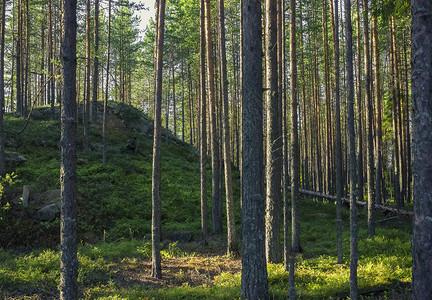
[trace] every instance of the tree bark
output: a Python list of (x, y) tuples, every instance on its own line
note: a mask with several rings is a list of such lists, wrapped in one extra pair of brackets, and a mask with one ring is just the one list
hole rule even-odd
[(338, 4), (338, 0), (330, 0), (332, 17), (332, 32), (335, 52), (334, 55), (335, 90), (333, 94), (334, 95), (335, 129), (335, 161), (336, 183), (336, 224), (337, 246), (338, 264), (343, 264), (342, 234), (342, 224), (341, 207), (343, 191), (342, 160), (341, 128), (340, 117), (340, 79), (339, 56), (339, 25)]
[[(363, 67), (361, 61), (361, 42), (360, 35), (361, 37), (360, 16), (360, 0), (356, 0), (356, 23), (357, 35), (356, 39), (357, 45), (357, 125), (357, 164), (357, 168), (358, 176), (357, 174), (358, 184), (358, 199), (362, 201), (364, 200), (364, 180), (363, 171), (364, 167), (363, 162), (364, 151), (363, 146), (363, 107), (362, 84), (362, 73)], [(366, 63), (364, 67), (366, 68)]]
[(61, 114), (61, 167), (60, 171), (61, 193), (61, 218), (60, 231), (61, 245), (60, 270), (60, 299), (78, 299), (78, 286), (77, 282), (78, 272), (77, 244), (76, 229), (77, 229), (76, 220), (77, 206), (76, 208), (77, 186), (76, 157), (76, 68), (77, 61), (76, 56), (76, 30), (77, 26), (76, 13), (77, 0), (63, 0), (64, 6), (63, 23), (64, 21), (64, 30), (62, 46), (63, 84), (63, 99)]
[[(109, 4), (108, 5), (108, 26), (107, 49), (107, 55), (106, 72), (105, 95), (104, 101), (103, 116), (103, 164), (106, 164), (106, 153), (107, 143), (106, 139), (107, 133), (107, 122), (106, 117), (107, 111), (108, 93), (110, 69), (110, 59), (111, 37), (111, 0), (108, 0)], [(149, 89), (150, 91), (150, 86)]]
[(373, 111), (371, 87), (371, 72), (369, 38), (369, 20), (368, 15), (369, 13), (368, 0), (363, 0), (363, 11), (362, 15), (363, 17), (364, 47), (365, 71), (365, 77), (366, 91), (365, 95), (366, 99), (366, 111), (367, 145), (366, 153), (367, 159), (367, 173), (368, 215), (367, 224), (368, 222), (368, 236), (373, 237), (375, 233), (374, 208), (375, 201), (374, 196), (374, 172), (373, 129), (373, 124), (372, 119)]
[(382, 128), (381, 105), (381, 100), (380, 77), (380, 59), (378, 45), (378, 32), (376, 16), (374, 15), (377, 7), (374, 7), (374, 12), (372, 16), (373, 47), (375, 67), (374, 72), (375, 90), (374, 88), (375, 96), (375, 101), (376, 127), (375, 131), (376, 139), (376, 144), (375, 159), (376, 163), (375, 184), (375, 203), (380, 204), (382, 203), (382, 166), (383, 162), (382, 153)]
[(211, 202), (212, 210), (212, 234), (220, 234), (222, 231), (222, 211), (220, 194), (219, 157), (219, 138), (217, 125), (216, 102), (215, 94), (214, 71), (213, 48), (211, 29), (211, 19), (210, 0), (205, 0), (204, 4), (205, 10), (205, 28), (207, 63), (207, 96), (208, 100), (210, 117), (211, 149), (212, 179), (212, 198)]
[(298, 131), (298, 120), (297, 85), (297, 73), (296, 50), (296, 4), (296, 0), (290, 0), (290, 69), (291, 81), (290, 85), (291, 121), (291, 204), (292, 226), (292, 235), (291, 250), (289, 280), (290, 299), (295, 299), (294, 271), (295, 271), (294, 263), (296, 254), (300, 252), (300, 233), (299, 210), (299, 197), (300, 169), (300, 157)]
[(157, 25), (158, 37), (156, 41), (157, 45), (155, 48), (157, 50), (155, 64), (155, 74), (157, 75), (155, 79), (155, 102), (154, 125), (153, 155), (152, 172), (152, 277), (159, 279), (162, 278), (160, 248), (161, 227), (160, 229), (161, 221), (160, 187), (161, 169), (160, 165), (161, 121), (162, 86), (163, 66), (164, 29), (165, 13), (165, 0), (158, 0), (158, 4), (159, 6), (157, 10), (158, 16), (158, 23)]
[(352, 300), (358, 300), (357, 276), (358, 253), (357, 246), (357, 211), (356, 202), (357, 198), (356, 187), (356, 160), (355, 137), (354, 112), (354, 89), (353, 66), (352, 41), (351, 5), (350, 0), (345, 0), (344, 5), (345, 3), (346, 45), (346, 57), (348, 92), (348, 109), (347, 124), (349, 136), (349, 150), (350, 154), (349, 165), (349, 174), (350, 182), (349, 186), (350, 202), (350, 296)]
[(267, 262), (278, 263), (282, 261), (282, 249), (280, 240), (281, 228), (281, 211), (282, 207), (281, 200), (281, 191), (280, 186), (281, 182), (282, 160), (281, 149), (282, 145), (281, 126), (280, 122), (281, 106), (278, 95), (277, 41), (277, 0), (266, 0), (265, 48), (266, 70), (265, 100), (266, 106), (266, 210), (266, 254)]
[(94, 7), (95, 5), (94, 12), (94, 64), (93, 81), (92, 110), (91, 108), (92, 114), (92, 122), (95, 122), (97, 118), (97, 105), (98, 95), (99, 73), (99, 53), (98, 55), (99, 47), (99, 0), (95, 0)]
[(86, 154), (89, 152), (89, 134), (90, 112), (90, 42), (91, 44), (90, 37), (90, 0), (86, 0), (86, 44), (85, 67), (85, 83), (86, 89), (85, 87), (84, 107), (83, 138), (83, 153)]
[(200, 142), (199, 140), (200, 148), (200, 177), (201, 199), (201, 214), (202, 236), (202, 242), (204, 246), (208, 244), (207, 197), (206, 177), (207, 137), (207, 124), (206, 89), (205, 54), (205, 3), (204, 5), (205, 0), (201, 0), (200, 3), (200, 107), (200, 113), (198, 114), (200, 122)]
[(242, 178), (242, 236), (243, 240), (242, 257), (241, 292), (241, 297), (245, 299), (268, 299), (268, 291), (267, 270), (265, 252), (265, 199), (263, 183), (263, 117), (262, 96), (263, 92), (262, 77), (261, 2), (252, 0), (241, 0), (242, 62), (242, 158), (241, 162)]
[(414, 200), (413, 245), (412, 249), (413, 261), (413, 299), (432, 299), (432, 254), (430, 250), (432, 246), (432, 166), (432, 137), (430, 129), (432, 128), (432, 75), (431, 71), (432, 67), (432, 26), (432, 2), (427, 0), (411, 0), (412, 24), (412, 96), (413, 112), (414, 164), (413, 169), (414, 183), (413, 188)]
[(222, 97), (221, 101), (223, 113), (222, 112), (223, 122), (223, 147), (225, 179), (225, 185), (227, 220), (227, 254), (234, 255), (238, 255), (238, 248), (234, 214), (234, 202), (232, 188), (231, 159), (230, 158), (231, 151), (230, 136), (229, 117), (228, 94), (227, 64), (226, 57), (225, 32), (225, 25), (224, 0), (218, 0), (219, 24), (219, 48), (220, 70)]
[(4, 176), (6, 173), (5, 159), (4, 142), (3, 120), (5, 101), (5, 96), (4, 73), (4, 66), (5, 44), (5, 16), (7, 1), (3, 0), (1, 8), (1, 21), (0, 46), (0, 176)]

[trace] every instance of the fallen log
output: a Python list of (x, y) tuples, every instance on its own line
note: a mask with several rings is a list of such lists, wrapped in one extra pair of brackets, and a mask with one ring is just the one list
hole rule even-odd
[[(408, 211), (390, 207), (383, 205), (375, 204), (375, 209), (387, 212), (395, 213), (396, 214), (409, 216), (413, 216), (413, 212)], [(329, 200), (336, 201), (336, 196), (326, 194), (314, 191), (299, 189), (300, 194), (310, 195), (309, 196), (317, 197)], [(363, 207), (367, 206), (367, 203), (363, 201), (356, 201), (357, 205), (358, 206)], [(341, 198), (342, 203), (350, 204), (349, 203), (349, 199), (345, 198)], [(288, 187), (289, 192), (291, 189), (291, 187)]]

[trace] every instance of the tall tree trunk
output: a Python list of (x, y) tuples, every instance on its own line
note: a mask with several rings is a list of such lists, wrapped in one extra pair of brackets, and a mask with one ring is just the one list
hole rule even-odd
[(373, 237), (375, 233), (374, 208), (375, 201), (374, 196), (374, 177), (373, 170), (374, 172), (373, 129), (373, 124), (372, 119), (373, 111), (371, 87), (372, 87), (371, 78), (370, 49), (369, 44), (369, 20), (368, 15), (369, 13), (368, 0), (363, 0), (363, 10), (362, 17), (363, 15), (364, 49), (365, 68), (366, 100), (366, 111), (367, 145), (366, 153), (367, 159), (367, 183), (368, 205), (368, 236)]
[(241, 297), (247, 299), (268, 299), (268, 291), (267, 270), (265, 252), (265, 219), (263, 163), (263, 116), (262, 95), (263, 91), (262, 76), (261, 2), (251, 0), (244, 0), (241, 2), (242, 68), (242, 158), (241, 164), (242, 180), (242, 263), (241, 286)]
[(402, 207), (402, 203), (400, 191), (400, 187), (399, 180), (400, 176), (399, 161), (399, 152), (398, 129), (398, 122), (397, 95), (395, 75), (395, 56), (393, 44), (395, 43), (394, 39), (393, 28), (393, 22), (390, 22), (390, 42), (391, 46), (390, 48), (389, 71), (389, 87), (391, 95), (392, 103), (392, 125), (393, 149), (393, 154), (394, 182), (394, 197), (397, 207), (400, 208)]
[(290, 299), (295, 299), (294, 272), (294, 266), (295, 256), (300, 250), (300, 233), (299, 210), (299, 198), (300, 156), (299, 149), (298, 126), (298, 116), (297, 112), (298, 108), (297, 97), (297, 74), (296, 51), (296, 27), (295, 0), (290, 0), (290, 69), (291, 81), (290, 85), (291, 119), (291, 199), (292, 229), (292, 240), (291, 249), (292, 255), (290, 259), (290, 272), (289, 289)]
[(155, 64), (155, 74), (157, 75), (155, 79), (155, 102), (154, 125), (153, 155), (152, 172), (152, 277), (159, 279), (162, 278), (160, 248), (161, 226), (161, 212), (160, 193), (159, 195), (161, 172), (160, 162), (161, 124), (161, 113), (162, 91), (162, 80), (164, 36), (165, 6), (165, 0), (158, 0), (158, 4), (159, 6), (157, 10), (158, 16), (158, 25), (157, 23), (158, 38), (156, 39), (157, 45), (155, 48), (157, 50)]
[(412, 172), (411, 149), (411, 137), (410, 114), (411, 108), (410, 110), (409, 92), (408, 83), (409, 85), (408, 68), (407, 50), (406, 39), (406, 35), (404, 30), (404, 39), (403, 43), (405, 71), (405, 79), (404, 77), (405, 85), (406, 97), (405, 112), (405, 127), (406, 133), (405, 137), (406, 145), (406, 165), (407, 169), (406, 171), (407, 193), (406, 198), (409, 203), (411, 202), (412, 193), (411, 192)]
[(90, 36), (90, 0), (86, 0), (86, 44), (85, 67), (85, 71), (86, 75), (85, 80), (86, 89), (85, 87), (84, 108), (84, 121), (83, 127), (84, 131), (83, 136), (83, 154), (87, 154), (89, 150), (89, 134), (90, 112), (90, 54), (90, 49), (91, 45)]
[(327, 5), (327, 0), (322, 0), (322, 27), (323, 39), (324, 61), (324, 75), (325, 97), (325, 122), (325, 149), (326, 147), (325, 156), (325, 176), (324, 189), (325, 193), (330, 193), (331, 187), (332, 181), (331, 183), (332, 175), (331, 176), (332, 147), (331, 118), (332, 120), (330, 98), (331, 97), (330, 90), (330, 80), (329, 61), (328, 46), (328, 42)]
[(4, 65), (5, 43), (5, 16), (7, 1), (3, 0), (1, 8), (1, 21), (0, 46), (0, 176), (4, 176), (6, 174), (5, 159), (4, 142), (3, 119), (4, 110), (5, 102), (5, 96), (4, 73)]
[(432, 246), (432, 172), (432, 136), (430, 131), (432, 127), (432, 107), (431, 103), (432, 95), (432, 54), (430, 50), (432, 46), (432, 2), (427, 0), (411, 0), (412, 22), (412, 95), (413, 113), (414, 161), (413, 173), (414, 179), (413, 191), (414, 195), (413, 249), (413, 299), (432, 299), (431, 283), (432, 279), (432, 254), (430, 250)]
[(176, 103), (176, 99), (175, 80), (175, 70), (174, 66), (175, 64), (173, 56), (172, 57), (172, 68), (173, 92), (173, 132), (175, 137), (177, 137), (177, 116), (176, 112), (177, 108)]
[(200, 3), (200, 107), (200, 113), (198, 114), (200, 122), (200, 136), (199, 140), (200, 148), (200, 177), (201, 199), (201, 214), (202, 236), (202, 241), (203, 245), (208, 245), (208, 228), (207, 198), (206, 176), (207, 148), (207, 117), (206, 94), (205, 50), (206, 45), (205, 42), (205, 0), (201, 0)]
[(266, 254), (267, 262), (279, 263), (282, 259), (282, 249), (280, 240), (281, 228), (281, 209), (282, 209), (280, 184), (281, 184), (282, 159), (281, 150), (282, 142), (280, 118), (281, 110), (281, 105), (278, 95), (277, 41), (277, 0), (266, 0), (265, 48), (266, 70), (265, 102), (266, 104), (266, 204)]
[(181, 91), (182, 99), (181, 97), (182, 117), (182, 140), (184, 143), (185, 139), (185, 107), (184, 103), (185, 101), (184, 80), (184, 73), (183, 62), (183, 58), (181, 58), (181, 87), (182, 93)]
[(54, 27), (53, 4), (52, 0), (48, 0), (48, 5), (48, 52), (47, 56), (48, 60), (48, 72), (50, 79), (47, 86), (48, 90), (48, 98), (51, 109), (51, 119), (54, 119), (54, 106), (55, 102), (54, 85), (54, 77), (53, 79), (54, 71), (53, 57), (54, 47), (53, 35)]
[(99, 73), (99, 53), (98, 55), (99, 47), (99, 0), (95, 0), (94, 17), (94, 62), (93, 83), (93, 87), (92, 112), (92, 122), (95, 122), (97, 118), (97, 105), (98, 95)]
[(229, 117), (228, 94), (227, 64), (226, 59), (225, 30), (225, 26), (224, 0), (218, 0), (219, 26), (219, 49), (221, 88), (222, 93), (221, 94), (222, 98), (221, 101), (223, 113), (222, 114), (223, 118), (222, 122), (223, 130), (223, 147), (225, 179), (226, 208), (227, 214), (227, 254), (238, 255), (238, 246), (235, 226), (234, 209), (234, 202), (232, 188), (231, 161), (230, 157), (231, 151), (230, 138)]
[[(107, 51), (106, 73), (105, 96), (104, 100), (103, 113), (103, 164), (106, 164), (106, 153), (107, 143), (106, 139), (107, 133), (107, 122), (106, 118), (107, 110), (108, 95), (110, 68), (110, 59), (111, 37), (111, 0), (108, 0), (108, 28), (107, 47)], [(150, 91), (150, 86), (149, 89)]]
[(349, 163), (349, 174), (350, 182), (349, 186), (350, 190), (350, 268), (350, 298), (354, 300), (358, 300), (357, 277), (358, 251), (357, 248), (357, 214), (356, 199), (357, 195), (356, 190), (356, 160), (355, 137), (354, 112), (354, 85), (353, 70), (352, 37), (351, 10), (351, 4), (350, 0), (345, 0), (344, 5), (345, 3), (346, 45), (346, 58), (348, 86), (348, 109), (347, 124), (349, 135), (349, 150), (350, 154)]
[(61, 114), (61, 167), (60, 171), (61, 193), (61, 229), (60, 233), (61, 243), (60, 272), (60, 299), (78, 299), (78, 285), (77, 281), (78, 273), (77, 243), (76, 230), (76, 215), (77, 209), (76, 205), (77, 189), (76, 154), (76, 78), (76, 67), (77, 63), (76, 54), (76, 30), (77, 26), (76, 13), (77, 0), (63, 0), (64, 6), (63, 23), (64, 21), (64, 30), (62, 46), (63, 84), (63, 99)]
[(330, 0), (332, 16), (332, 32), (335, 52), (334, 57), (335, 86), (334, 97), (335, 125), (335, 154), (336, 188), (336, 216), (337, 246), (338, 264), (343, 264), (342, 234), (342, 222), (341, 207), (343, 192), (342, 159), (341, 131), (340, 114), (340, 80), (339, 57), (339, 25), (338, 4), (338, 0)]
[[(46, 102), (46, 98), (45, 77), (45, 25), (46, 27), (45, 16), (41, 25), (41, 49), (40, 53), (41, 53), (40, 67), (41, 71), (40, 78), (40, 88), (42, 92), (41, 93), (41, 99), (40, 104), (45, 106)], [(77, 94), (79, 95), (79, 91)]]
[[(360, 0), (356, 0), (356, 22), (357, 36), (356, 40), (357, 46), (357, 86), (357, 150), (357, 167), (358, 177), (357, 175), (358, 183), (358, 197), (362, 202), (364, 199), (364, 175), (363, 168), (364, 170), (363, 161), (363, 121), (363, 108), (362, 85), (362, 73), (363, 67), (361, 61), (361, 42), (360, 35), (361, 37), (360, 16)], [(366, 63), (365, 66), (366, 69)]]
[(21, 76), (22, 78), (21, 72), (22, 66), (21, 68), (22, 58), (22, 21), (22, 0), (18, 0), (17, 13), (17, 17), (18, 29), (16, 43), (16, 89), (17, 101), (16, 99), (17, 107), (17, 112), (20, 117), (23, 117), (23, 104), (22, 89)]
[(382, 128), (381, 105), (381, 100), (380, 77), (380, 59), (378, 45), (378, 32), (376, 16), (375, 15), (376, 7), (374, 7), (374, 12), (372, 17), (373, 45), (375, 67), (374, 72), (375, 90), (375, 101), (376, 127), (375, 131), (376, 139), (376, 150), (375, 154), (376, 158), (375, 191), (375, 200), (377, 204), (382, 204), (382, 168), (383, 161), (382, 154)]
[(211, 19), (210, 0), (205, 0), (205, 28), (207, 63), (207, 96), (208, 100), (210, 117), (211, 145), (212, 180), (212, 234), (220, 234), (222, 231), (222, 214), (220, 193), (219, 158), (219, 139), (217, 125), (216, 102), (215, 94), (214, 71), (213, 48), (211, 24)]

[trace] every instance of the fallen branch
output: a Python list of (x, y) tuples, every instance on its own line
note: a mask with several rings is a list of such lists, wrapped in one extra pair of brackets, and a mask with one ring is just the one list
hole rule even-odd
[(395, 216), (391, 217), (374, 222), (376, 223), (381, 223), (395, 219), (399, 217), (400, 216)]
[[(375, 204), (375, 209), (387, 212), (389, 212), (402, 215), (413, 216), (413, 212), (408, 211), (390, 207), (383, 205)], [(317, 197), (329, 200), (336, 201), (336, 196), (326, 194), (318, 192), (301, 189), (299, 189), (299, 193), (307, 195)], [(367, 203), (363, 201), (356, 201), (357, 205), (358, 206), (363, 207), (367, 206)], [(350, 204), (349, 199), (343, 198), (341, 198), (342, 203)], [(291, 189), (291, 187), (288, 187), (289, 192)]]

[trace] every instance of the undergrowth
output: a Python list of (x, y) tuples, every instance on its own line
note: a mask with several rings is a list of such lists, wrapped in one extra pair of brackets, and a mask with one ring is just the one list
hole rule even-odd
[[(82, 299), (239, 299), (241, 274), (233, 271), (221, 271), (213, 278), (202, 273), (195, 276), (207, 276), (204, 284), (198, 285), (189, 284), (188, 276), (183, 269), (164, 269), (164, 262), (183, 259), (199, 264), (202, 254), (182, 250), (182, 246), (174, 243), (162, 245), (162, 262), (163, 272), (181, 283), (168, 287), (134, 283), (120, 284), (117, 277), (122, 268), (133, 268), (137, 275), (150, 273), (146, 265), (151, 254), (150, 242), (144, 238), (150, 233), (151, 207), (151, 160), (152, 138), (142, 136), (113, 119), (108, 125), (108, 161), (106, 165), (101, 163), (101, 141), (100, 124), (93, 124), (91, 132), (92, 151), (87, 155), (81, 154), (81, 142), (78, 143), (78, 231), (81, 244), (79, 248), (79, 282)], [(349, 212), (343, 209), (343, 236), (344, 264), (336, 264), (335, 205), (302, 198), (300, 209), (302, 254), (297, 256), (295, 284), (301, 299), (323, 299), (349, 296)], [(12, 245), (25, 244), (27, 248), (15, 251), (0, 248), (0, 297), (6, 297), (14, 293), (23, 296), (49, 298), (56, 297), (59, 280), (59, 258), (58, 243), (59, 221), (40, 222), (33, 220), (20, 221), (9, 216), (0, 221), (3, 229), (11, 238)], [(359, 225), (359, 266), (358, 271), (360, 292), (373, 291), (363, 298), (370, 297), (375, 290), (383, 300), (397, 287), (401, 295), (407, 295), (411, 276), (410, 218), (404, 217), (386, 220), (384, 215), (377, 213), (377, 225), (376, 236), (371, 239), (366, 236), (366, 210), (360, 210), (358, 215)], [(179, 141), (175, 143), (162, 142), (162, 176), (161, 180), (162, 232), (183, 230), (192, 231), (197, 238), (200, 228), (200, 197), (198, 156), (188, 144)], [(59, 140), (59, 122), (31, 120), (26, 130), (21, 134), (16, 134), (24, 125), (25, 121), (9, 116), (5, 116), (6, 150), (19, 152), (28, 160), (13, 169), (20, 184), (29, 184), (34, 194), (59, 188), (59, 169), (60, 163)], [(275, 299), (285, 299), (288, 295), (288, 275), (282, 264), (270, 264), (268, 268), (270, 296)], [(139, 138), (141, 156), (119, 150), (127, 144), (129, 138)], [(240, 233), (239, 175), (235, 172), (233, 185), (236, 202), (237, 229)], [(140, 117), (134, 109), (130, 116), (122, 112), (122, 116), (133, 121)], [(220, 257), (229, 266), (236, 262), (234, 258)], [(20, 190), (14, 185), (9, 194), (19, 194)], [(78, 126), (79, 140), (83, 129)], [(44, 240), (53, 240), (45, 245)]]

